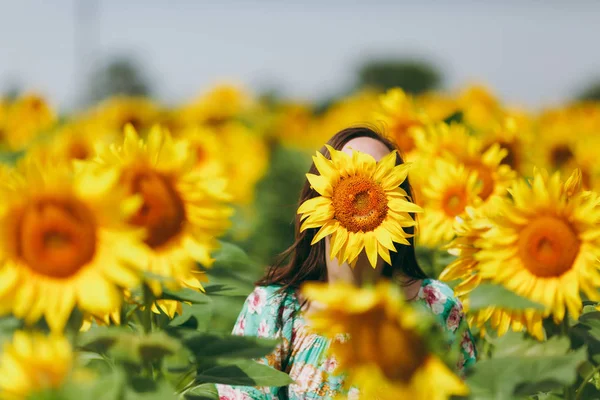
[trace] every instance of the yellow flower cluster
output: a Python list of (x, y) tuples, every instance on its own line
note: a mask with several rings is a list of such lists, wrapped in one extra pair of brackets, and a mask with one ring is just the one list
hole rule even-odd
[[(328, 158), (318, 152), (314, 159), (319, 175), (307, 176), (317, 195), (298, 210), (305, 228), (321, 228), (313, 243), (331, 235), (331, 254), (352, 263), (364, 249), (373, 266), (379, 256), (389, 263), (397, 244), (410, 244), (405, 229), (417, 224), (415, 243), (433, 249), (449, 249), (457, 258), (441, 275), (442, 280), (457, 281), (456, 291), (468, 310), (470, 293), (483, 282), (495, 283), (546, 307), (543, 311), (486, 308), (467, 314), (470, 323), (483, 331), (490, 327), (502, 334), (511, 328), (543, 338), (542, 318), (552, 316), (559, 323), (567, 313), (576, 318), (582, 310), (582, 296), (599, 301), (600, 213), (600, 167), (595, 152), (600, 130), (600, 104), (580, 103), (535, 114), (506, 106), (484, 87), (474, 86), (456, 94), (427, 93), (413, 96), (395, 88), (385, 93), (363, 91), (331, 103), (322, 113), (306, 102), (262, 102), (236, 86), (219, 85), (186, 104), (170, 108), (145, 98), (116, 97), (59, 121), (56, 111), (37, 94), (0, 102), (0, 149), (7, 160), (23, 155), (15, 164), (0, 164), (0, 315), (13, 315), (29, 326), (45, 321), (53, 335), (61, 334), (75, 310), (82, 312), (87, 322), (120, 322), (120, 307), (142, 283), (158, 298), (167, 289), (189, 288), (203, 291), (204, 268), (210, 268), (219, 237), (228, 231), (234, 206), (247, 210), (255, 198), (255, 186), (268, 170), (272, 148), (279, 144), (313, 153), (340, 129), (355, 125), (375, 126), (400, 149), (379, 161), (357, 152), (351, 155), (328, 148)], [(386, 347), (381, 360), (363, 360), (360, 348), (338, 343), (342, 362), (366, 393), (383, 396), (382, 389), (392, 398), (446, 398), (449, 393), (464, 394), (464, 389), (424, 347), (414, 329), (411, 312), (388, 287), (381, 286), (367, 292), (354, 288), (307, 288), (307, 296), (327, 305), (329, 310), (313, 317), (314, 327), (326, 334), (349, 332), (363, 344), (378, 349), (384, 336), (401, 344), (397, 354)], [(58, 386), (71, 371), (72, 351), (59, 336), (46, 337), (19, 333), (5, 349), (0, 362), (0, 388), (7, 397), (24, 398), (29, 391)], [(179, 302), (161, 301), (152, 308), (171, 315), (181, 310)], [(408, 177), (412, 186), (412, 199), (404, 188)], [(442, 383), (433, 386), (429, 379), (435, 375)], [(40, 355), (36, 363), (28, 363), (33, 354)], [(48, 360), (59, 360), (54, 368)]]

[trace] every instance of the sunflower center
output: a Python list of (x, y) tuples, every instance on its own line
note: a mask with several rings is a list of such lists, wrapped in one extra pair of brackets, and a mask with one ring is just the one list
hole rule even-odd
[(462, 214), (465, 209), (467, 205), (467, 196), (465, 192), (459, 188), (454, 188), (449, 190), (445, 195), (442, 200), (442, 208), (446, 215), (453, 217)]
[(568, 163), (572, 158), (573, 160), (574, 155), (570, 148), (566, 145), (560, 145), (553, 148), (550, 154), (551, 163), (553, 167), (558, 169), (562, 167)]
[(93, 214), (84, 203), (70, 196), (56, 196), (46, 195), (34, 199), (15, 213), (14, 249), (17, 256), (23, 260), (31, 270), (43, 275), (55, 278), (66, 278), (75, 274), (85, 265), (93, 259), (96, 247), (96, 224)]
[(207, 152), (204, 146), (198, 145), (195, 150), (196, 154), (196, 160), (198, 165), (200, 165), (204, 163), (207, 157)]
[(161, 246), (180, 233), (186, 218), (184, 205), (182, 200), (169, 177), (147, 168), (141, 167), (135, 167), (125, 171), (122, 177), (123, 182), (130, 188), (131, 192), (142, 196), (144, 203), (130, 221), (133, 225), (145, 227), (148, 235), (145, 241), (147, 245), (153, 248)]
[(482, 200), (486, 200), (493, 192), (494, 188), (494, 180), (491, 172), (489, 168), (482, 164), (478, 162), (466, 162), (466, 167), (473, 171), (477, 173), (478, 182), (481, 188), (479, 195)]
[(518, 253), (526, 269), (536, 276), (541, 277), (557, 277), (570, 270), (579, 252), (580, 242), (577, 235), (569, 224), (565, 221), (556, 217), (549, 217), (540, 217), (525, 227), (520, 233)]
[(73, 159), (81, 160), (85, 160), (89, 158), (90, 156), (90, 152), (86, 145), (79, 141), (73, 141), (69, 147), (69, 156)]
[(409, 382), (414, 374), (424, 363), (427, 357), (427, 351), (422, 340), (413, 332), (402, 327), (396, 319), (390, 319), (383, 308), (370, 311), (359, 316), (359, 320), (355, 321), (356, 328), (351, 334), (351, 341), (349, 345), (355, 348), (356, 362), (372, 362), (377, 364), (387, 378), (393, 381)]
[(371, 179), (360, 176), (353, 176), (342, 179), (334, 188), (332, 199), (335, 217), (348, 231), (355, 232), (363, 231), (364, 232), (371, 231), (378, 227), (383, 221), (388, 213), (387, 200), (384, 189)]

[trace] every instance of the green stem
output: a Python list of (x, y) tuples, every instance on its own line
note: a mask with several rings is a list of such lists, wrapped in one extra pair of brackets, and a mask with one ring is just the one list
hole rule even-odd
[(151, 332), (153, 327), (152, 308), (153, 303), (154, 299), (152, 293), (147, 285), (143, 285), (142, 289), (143, 293), (143, 298), (144, 308), (142, 312), (142, 316), (141, 320), (144, 331), (147, 334)]
[(580, 400), (583, 392), (583, 390), (586, 385), (589, 381), (594, 375), (596, 373), (600, 370), (600, 365), (598, 365), (585, 377), (583, 381), (578, 388), (576, 392), (576, 395), (575, 400)]

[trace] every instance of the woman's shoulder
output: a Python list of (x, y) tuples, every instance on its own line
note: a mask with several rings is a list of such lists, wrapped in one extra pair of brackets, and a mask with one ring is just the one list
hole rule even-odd
[(256, 286), (246, 299), (246, 304), (247, 312), (251, 314), (260, 314), (267, 310), (273, 311), (283, 308), (295, 308), (297, 302), (294, 289), (284, 288), (282, 285), (275, 285)]
[(424, 279), (418, 293), (418, 299), (422, 300), (435, 314), (448, 314), (454, 310), (457, 312), (462, 312), (462, 305), (459, 299), (455, 295), (452, 289), (446, 284), (440, 281), (433, 279)]

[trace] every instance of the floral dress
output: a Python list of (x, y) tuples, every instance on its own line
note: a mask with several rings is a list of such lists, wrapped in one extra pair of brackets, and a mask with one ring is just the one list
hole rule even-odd
[[(217, 385), (220, 400), (280, 399), (330, 399), (343, 393), (344, 376), (333, 373), (337, 365), (335, 358), (326, 354), (331, 340), (314, 333), (309, 329), (300, 310), (301, 306), (293, 289), (281, 293), (277, 285), (257, 286), (246, 300), (233, 331), (235, 335), (279, 338), (281, 342), (274, 352), (257, 361), (288, 373), (295, 383), (285, 387), (249, 387)], [(476, 352), (471, 334), (463, 315), (462, 305), (447, 285), (433, 279), (424, 279), (414, 302), (420, 303), (431, 310), (447, 333), (449, 344), (461, 340), (461, 354), (457, 367), (459, 373), (476, 361)], [(347, 395), (349, 399), (358, 398), (358, 391), (351, 389)], [(456, 338), (455, 332), (463, 332), (460, 338)]]

